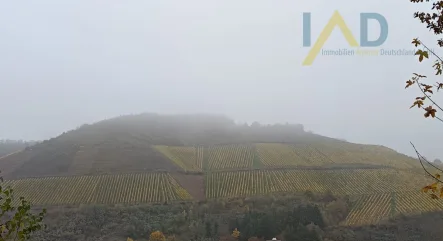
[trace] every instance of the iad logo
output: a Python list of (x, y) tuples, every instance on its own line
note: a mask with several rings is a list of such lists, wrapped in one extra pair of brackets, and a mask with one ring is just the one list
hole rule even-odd
[[(382, 45), (386, 41), (388, 34), (388, 25), (386, 19), (381, 14), (375, 13), (360, 13), (360, 45), (356, 40), (351, 31), (346, 24), (343, 18), (336, 10), (322, 31), (320, 35), (303, 62), (304, 66), (311, 65), (327, 40), (335, 27), (335, 25), (339, 27), (343, 35), (351, 47), (376, 47)], [(305, 12), (303, 15), (303, 47), (311, 47), (311, 13)], [(377, 39), (370, 41), (368, 38), (368, 20), (370, 19), (377, 20), (380, 26), (380, 33)]]

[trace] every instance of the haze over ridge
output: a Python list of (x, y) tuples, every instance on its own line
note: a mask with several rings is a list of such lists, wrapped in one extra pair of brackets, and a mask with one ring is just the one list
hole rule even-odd
[[(53, 0), (24, 3), (5, 1), (0, 9), (0, 33), (2, 37), (0, 48), (0, 94), (4, 104), (0, 104), (0, 138), (21, 139), (48, 139), (81, 125), (124, 114), (147, 112), (168, 113), (213, 113), (226, 114), (238, 122), (283, 123), (299, 123), (318, 134), (345, 139), (354, 142), (384, 145), (410, 155), (414, 153), (408, 142), (415, 142), (423, 154), (431, 159), (443, 156), (439, 147), (442, 131), (433, 120), (424, 120), (417, 110), (408, 110), (408, 103), (417, 93), (404, 91), (403, 84), (410, 76), (411, 71), (429, 70), (418, 65), (413, 57), (367, 57), (355, 58), (318, 56), (312, 67), (302, 67), (301, 63), (309, 50), (302, 47), (302, 12), (312, 12), (312, 36), (314, 41), (336, 8), (341, 13), (355, 36), (359, 36), (358, 16), (360, 12), (379, 12), (387, 18), (389, 26), (389, 36), (383, 48), (412, 48), (409, 41), (418, 33), (429, 36), (421, 24), (410, 17), (415, 10), (413, 5), (403, 0), (364, 2), (314, 0), (306, 3), (291, 1), (201, 1), (134, 1), (130, 3), (91, 1), (60, 2)], [(347, 47), (347, 43), (336, 29), (326, 43), (325, 48)], [(399, 13), (391, 11), (393, 4), (404, 9)], [(371, 31), (375, 34), (379, 30), (372, 25)]]

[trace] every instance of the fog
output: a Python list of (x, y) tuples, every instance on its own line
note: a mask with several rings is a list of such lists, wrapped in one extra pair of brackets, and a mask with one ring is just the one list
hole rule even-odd
[[(421, 110), (408, 108), (419, 93), (416, 89), (404, 90), (405, 83), (413, 71), (432, 75), (431, 63), (419, 64), (415, 56), (317, 56), (312, 66), (301, 66), (309, 49), (302, 46), (302, 12), (311, 12), (313, 44), (335, 10), (340, 12), (359, 43), (359, 12), (378, 12), (386, 18), (389, 26), (388, 38), (381, 48), (388, 49), (414, 49), (410, 43), (413, 37), (420, 37), (431, 44), (435, 38), (412, 15), (417, 6), (406, 0), (375, 1), (323, 0), (300, 1), (290, 0), (186, 0), (119, 1), (66, 0), (12, 1), (0, 0), (0, 138), (23, 139), (46, 139), (78, 126), (118, 115), (145, 112), (170, 113), (188, 113), (203, 112), (227, 115), (239, 122), (282, 123), (300, 123), (313, 132), (354, 142), (385, 145), (407, 154), (414, 154), (408, 141), (413, 141), (427, 158), (443, 157), (441, 122), (424, 118)], [(335, 29), (323, 48), (350, 48), (339, 30)], [(370, 23), (369, 38), (376, 38), (379, 31), (377, 24)]]

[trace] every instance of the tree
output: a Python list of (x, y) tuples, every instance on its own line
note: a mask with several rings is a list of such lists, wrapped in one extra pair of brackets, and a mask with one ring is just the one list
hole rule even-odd
[(239, 238), (240, 234), (240, 233), (237, 228), (235, 228), (232, 233), (232, 237), (236, 238), (237, 240)]
[(440, 159), (436, 158), (434, 161), (435, 164), (442, 164), (442, 161)]
[[(9, 187), (5, 187), (0, 184), (0, 206), (1, 210), (0, 217), (0, 227), (1, 231), (0, 236), (0, 241), (7, 241), (11, 240), (18, 241), (22, 241), (29, 240), (32, 234), (33, 233), (46, 227), (45, 226), (42, 221), (46, 213), (46, 209), (43, 209), (39, 214), (33, 214), (31, 211), (31, 205), (24, 197), (20, 197), (19, 200), (18, 206), (14, 206), (14, 200), (13, 189)], [(3, 178), (0, 177), (0, 182), (3, 183)]]
[(150, 234), (149, 241), (166, 241), (165, 235), (160, 231), (155, 231)]
[[(434, 96), (439, 90), (443, 88), (443, 83), (438, 81), (435, 82), (429, 81), (427, 76), (417, 73), (413, 73), (412, 77), (406, 81), (406, 89), (414, 85), (419, 92), (419, 94), (413, 102), (410, 108), (414, 108), (415, 107), (423, 110), (425, 118), (432, 118), (443, 123), (442, 118), (438, 116), (437, 112), (443, 112), (442, 107), (435, 100)], [(408, 0), (413, 3), (430, 4), (430, 12), (420, 12), (418, 11), (414, 13), (414, 18), (425, 24), (427, 29), (428, 29), (436, 35), (443, 35), (443, 0), (433, 1), (431, 5), (430, 0)], [(429, 194), (433, 199), (443, 198), (443, 182), (440, 174), (443, 170), (435, 165), (423, 156), (419, 152), (411, 141), (411, 144), (414, 149), (422, 167), (427, 174), (435, 181), (432, 184), (425, 186), (422, 191)], [(426, 43), (415, 37), (412, 41), (413, 45), (418, 48), (415, 54), (418, 58), (419, 63), (426, 61), (431, 57), (436, 59), (432, 63), (432, 67), (436, 76), (441, 75), (443, 71), (442, 67), (443, 63), (443, 59), (427, 46), (428, 43)], [(438, 38), (437, 43), (437, 47), (443, 47), (443, 38)]]

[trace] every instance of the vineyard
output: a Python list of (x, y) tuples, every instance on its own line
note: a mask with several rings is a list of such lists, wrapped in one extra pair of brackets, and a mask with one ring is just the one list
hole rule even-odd
[(443, 211), (443, 203), (439, 200), (434, 200), (423, 194), (417, 191), (405, 191), (401, 192), (384, 193), (369, 195), (362, 195), (358, 197), (344, 224), (347, 225), (368, 225), (375, 224), (394, 216), (400, 214), (410, 215), (434, 211)]
[(311, 146), (309, 145), (294, 145), (271, 143), (261, 143), (256, 145), (257, 152), (261, 160), (265, 166), (275, 167), (276, 166), (320, 166), (333, 163), (328, 157)]
[(403, 169), (420, 168), (420, 164), (415, 160), (411, 158), (384, 147), (378, 146), (347, 143), (339, 143), (319, 144), (315, 144), (311, 145), (317, 150), (328, 157), (332, 162), (337, 163), (349, 164), (350, 163), (373, 164), (392, 167), (398, 169)]
[(192, 199), (188, 192), (184, 189), (167, 173), (154, 173), (150, 174), (135, 174), (94, 176), (62, 177), (35, 178), (10, 181), (5, 181), (5, 186), (11, 186), (14, 190), (16, 197), (25, 196), (32, 204), (51, 205), (74, 204), (111, 204), (128, 203), (132, 204), (141, 203), (151, 203), (166, 202)]
[[(248, 170), (242, 171), (208, 172), (204, 174), (204, 180), (200, 181), (204, 190), (203, 198), (210, 199), (241, 197), (284, 192), (297, 193), (308, 191), (316, 193), (324, 193), (330, 191), (335, 195), (349, 195), (353, 201), (352, 208), (343, 224), (353, 226), (374, 224), (393, 216), (400, 214), (406, 215), (439, 210), (443, 210), (443, 203), (432, 199), (422, 193), (413, 190), (419, 190), (422, 184), (429, 181), (425, 176), (409, 171), (389, 169), (331, 170), (292, 170)], [(163, 172), (156, 173), (61, 177), (34, 178), (5, 181), (5, 185), (9, 185), (14, 189), (16, 197), (25, 196), (32, 204), (43, 205), (92, 204), (124, 204), (157, 203), (195, 200), (181, 184), (185, 180), (175, 179), (171, 174)], [(194, 181), (185, 186), (190, 190), (199, 184)], [(183, 179), (187, 175), (181, 174)]]
[(325, 155), (319, 151), (314, 147), (311, 145), (294, 145), (294, 150), (296, 154), (302, 157), (306, 160), (308, 165), (312, 166), (316, 166), (325, 165), (333, 163), (331, 159), (330, 159)]
[(420, 168), (419, 163), (413, 159), (386, 148), (374, 146), (352, 144), (350, 143), (344, 144), (340, 143), (333, 143), (293, 144), (265, 143), (259, 143), (252, 145), (220, 145), (203, 147), (165, 146), (154, 146), (154, 149), (160, 152), (178, 166), (186, 171), (207, 171), (258, 168), (262, 167), (272, 169), (285, 167), (292, 168), (327, 167), (333, 165), (374, 165), (382, 167), (390, 167), (403, 170)]
[(366, 170), (265, 170), (209, 173), (206, 176), (205, 184), (206, 188), (206, 197), (210, 199), (229, 197), (244, 196), (277, 192), (299, 192), (310, 191), (319, 193), (323, 193), (329, 190), (334, 194), (339, 195), (359, 195), (407, 191), (416, 189), (420, 189), (420, 184), (425, 183), (428, 181), (425, 177), (410, 172), (387, 169), (371, 170)]
[[(284, 144), (276, 143), (265, 143), (233, 145), (185, 146), (141, 146), (136, 149), (129, 147), (122, 151), (112, 152), (112, 145), (106, 149), (82, 148), (66, 159), (68, 175), (64, 177), (48, 177), (17, 179), (32, 173), (38, 173), (35, 169), (41, 170), (42, 175), (50, 176), (45, 167), (43, 158), (29, 158), (32, 152), (22, 152), (0, 160), (9, 170), (4, 173), (19, 176), (5, 182), (14, 189), (16, 197), (24, 196), (32, 203), (37, 205), (162, 203), (167, 202), (241, 197), (285, 192), (296, 193), (308, 191), (315, 193), (324, 193), (329, 191), (338, 196), (349, 195), (354, 201), (344, 225), (364, 225), (376, 223), (398, 214), (408, 214), (439, 210), (443, 210), (443, 204), (412, 190), (418, 190), (430, 181), (422, 172), (419, 162), (385, 147), (337, 142)], [(97, 173), (114, 173), (113, 175), (97, 175)], [(81, 176), (91, 172), (94, 176)], [(54, 173), (59, 166), (53, 165)], [(62, 153), (60, 157), (69, 156)], [(35, 164), (26, 166), (27, 162)]]
[(262, 194), (279, 191), (278, 188), (278, 184), (274, 177), (270, 175), (270, 171), (260, 170), (256, 171), (249, 171), (227, 172), (218, 172), (207, 175), (205, 180), (206, 192), (206, 197), (209, 199), (213, 199), (225, 197), (235, 197), (253, 195)]
[(253, 166), (254, 157), (255, 153), (253, 147), (248, 145), (224, 145), (222, 146), (210, 146), (208, 149), (209, 158), (208, 159), (208, 165), (210, 170), (225, 169), (245, 168), (249, 168)]
[(307, 166), (308, 160), (298, 155), (290, 145), (278, 144), (271, 143), (267, 144), (261, 143), (263, 144), (256, 144), (257, 152), (262, 162), (265, 166), (288, 166), (295, 165)]
[(186, 171), (203, 171), (203, 160), (204, 154), (203, 156), (204, 148), (202, 147), (180, 147), (158, 146), (153, 147), (171, 160), (177, 165)]
[(355, 203), (353, 208), (348, 215), (345, 222), (346, 225), (368, 225), (380, 222), (382, 220), (388, 218), (392, 215), (392, 193), (380, 193), (382, 194), (365, 195), (361, 195)]

